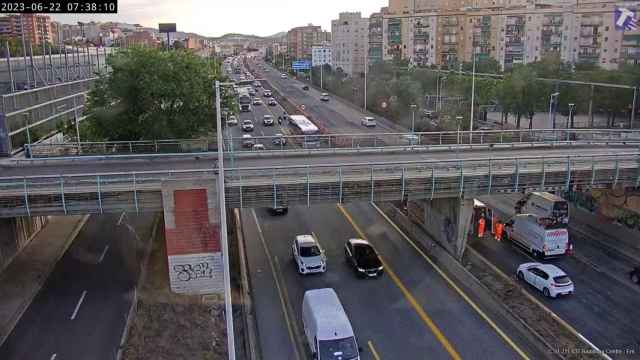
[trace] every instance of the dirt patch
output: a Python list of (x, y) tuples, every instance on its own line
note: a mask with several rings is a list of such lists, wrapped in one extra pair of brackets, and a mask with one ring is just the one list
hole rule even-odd
[(168, 278), (166, 250), (161, 220), (159, 230), (153, 242), (152, 249), (146, 271), (146, 276), (138, 291), (138, 300), (130, 326), (128, 337), (123, 349), (122, 359), (133, 360), (151, 359), (156, 360), (195, 359), (227, 359), (227, 354), (225, 321), (223, 316), (224, 304), (223, 298), (216, 296), (188, 296), (175, 294), (170, 291)]

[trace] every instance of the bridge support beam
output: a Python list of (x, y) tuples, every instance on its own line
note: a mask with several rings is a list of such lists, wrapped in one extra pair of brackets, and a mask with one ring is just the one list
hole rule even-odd
[(459, 260), (463, 257), (468, 235), (470, 229), (473, 210), (473, 199), (447, 198), (439, 198), (441, 199), (424, 200), (424, 212), (423, 219), (424, 229), (455, 258)]
[(224, 294), (223, 271), (223, 264), (220, 241), (220, 222), (216, 180), (197, 180), (195, 181), (166, 181), (162, 183), (162, 192), (165, 226), (165, 236), (167, 251), (170, 286), (173, 292), (183, 294)]

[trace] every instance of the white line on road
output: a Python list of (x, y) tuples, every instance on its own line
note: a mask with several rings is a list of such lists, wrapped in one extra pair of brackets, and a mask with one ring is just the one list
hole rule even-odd
[(125, 215), (125, 212), (123, 212), (119, 218), (118, 223), (117, 221), (117, 226), (120, 226)]
[(55, 360), (57, 358), (57, 354), (55, 353), (51, 355), (50, 360)]
[(109, 248), (109, 245), (107, 244), (104, 249), (98, 261), (98, 263), (101, 263), (103, 261), (106, 254)]
[(77, 304), (73, 313), (70, 318), (70, 320), (74, 320), (76, 317), (80, 307), (88, 291), (84, 290)]

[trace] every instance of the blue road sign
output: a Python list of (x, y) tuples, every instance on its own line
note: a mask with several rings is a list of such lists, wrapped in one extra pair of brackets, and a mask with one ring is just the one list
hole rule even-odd
[(296, 60), (298, 61), (293, 61), (292, 65), (292, 69), (297, 71), (298, 70), (309, 70), (311, 67), (311, 61), (307, 60)]
[(623, 31), (627, 30), (630, 31), (636, 30), (638, 27), (638, 20), (635, 15), (634, 11), (627, 8), (620, 7), (616, 7), (614, 14), (614, 22), (617, 29)]

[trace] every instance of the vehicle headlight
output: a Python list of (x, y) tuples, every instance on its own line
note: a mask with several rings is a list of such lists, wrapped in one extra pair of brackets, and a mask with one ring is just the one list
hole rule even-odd
[(361, 272), (365, 272), (365, 270), (363, 268), (357, 267), (357, 271)]
[(381, 266), (377, 268), (377, 271), (382, 271), (383, 270), (383, 266)]

